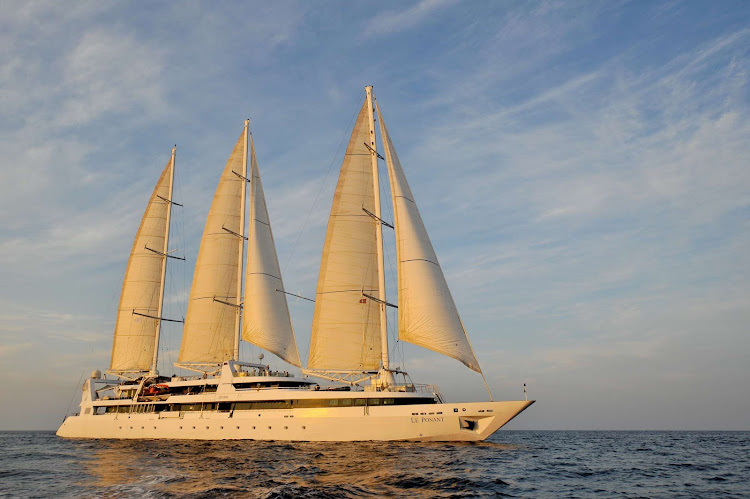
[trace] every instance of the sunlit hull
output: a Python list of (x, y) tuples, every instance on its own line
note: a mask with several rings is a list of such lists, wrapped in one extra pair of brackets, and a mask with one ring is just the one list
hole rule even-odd
[(114, 414), (69, 416), (57, 431), (58, 436), (69, 438), (226, 440), (233, 439), (299, 441), (365, 441), (369, 440), (462, 441), (479, 441), (487, 438), (530, 405), (534, 401), (507, 401), (446, 404), (432, 404), (386, 407), (360, 407), (245, 411), (241, 413), (191, 412), (168, 414)]

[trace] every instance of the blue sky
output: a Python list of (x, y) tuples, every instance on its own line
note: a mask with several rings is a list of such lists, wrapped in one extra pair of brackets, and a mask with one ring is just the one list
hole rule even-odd
[[(521, 429), (750, 429), (750, 108), (750, 5), (745, 2), (422, 2), (245, 2), (77, 3), (5, 2), (0, 20), (0, 173), (0, 403), (4, 408), (0, 429), (53, 429), (62, 419), (81, 373), (108, 366), (117, 303), (128, 253), (146, 201), (174, 143), (178, 146), (176, 199), (186, 206), (176, 214), (173, 242), (188, 263), (170, 266), (166, 316), (182, 316), (200, 236), (216, 182), (246, 117), (250, 118), (286, 288), (310, 296), (314, 292), (327, 218), (341, 156), (339, 147), (364, 96), (363, 86), (372, 84), (463, 319), (496, 399), (518, 399), (524, 382), (539, 402), (509, 427)], [(455, 361), (410, 345), (398, 344), (395, 356), (417, 382), (437, 383), (450, 400), (485, 399), (481, 378)], [(307, 353), (312, 306), (289, 301), (302, 355)], [(179, 346), (179, 328), (170, 325), (164, 335), (161, 370), (166, 374)]]

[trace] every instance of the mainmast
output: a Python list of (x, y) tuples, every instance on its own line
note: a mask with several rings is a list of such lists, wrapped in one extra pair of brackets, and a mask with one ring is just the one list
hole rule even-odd
[(159, 346), (160, 333), (166, 278), (165, 280), (168, 256), (169, 238), (171, 218), (175, 161), (176, 145), (171, 150), (168, 196), (166, 200), (163, 200), (167, 203), (166, 214), (166, 226), (163, 249), (162, 248), (163, 260), (161, 270), (161, 286), (159, 290), (158, 308), (156, 314), (157, 319), (155, 332), (153, 356), (152, 363), (150, 368), (149, 375), (154, 376), (158, 375), (157, 366)]
[(376, 228), (376, 244), (379, 286), (378, 284), (378, 293), (380, 318), (381, 350), (382, 369), (386, 372), (389, 368), (388, 345), (386, 314), (385, 278), (384, 267), (382, 226), (381, 205), (378, 169), (378, 156), (376, 146), (374, 119), (374, 113), (372, 91), (372, 86), (365, 86), (366, 93), (370, 135), (369, 136), (369, 147), (371, 154), (373, 186), (374, 190), (374, 201)]
[(249, 119), (246, 119), (244, 125), (244, 142), (243, 157), (241, 179), (242, 183), (240, 216), (239, 231), (239, 250), (237, 272), (236, 311), (233, 360), (238, 362), (239, 358), (239, 345), (241, 328), (240, 326), (242, 311), (242, 289), (244, 254), (245, 228), (246, 195), (248, 147)]

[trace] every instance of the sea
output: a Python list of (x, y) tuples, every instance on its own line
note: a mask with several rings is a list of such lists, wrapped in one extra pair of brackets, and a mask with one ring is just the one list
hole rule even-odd
[(435, 497), (665, 497), (716, 498), (750, 497), (750, 432), (574, 431), (500, 431), (483, 443), (416, 443), (412, 442), (302, 443), (247, 441), (168, 441), (156, 440), (122, 441), (71, 440), (57, 438), (53, 432), (0, 432), (0, 497), (102, 497), (205, 498), (222, 497), (274, 498)]

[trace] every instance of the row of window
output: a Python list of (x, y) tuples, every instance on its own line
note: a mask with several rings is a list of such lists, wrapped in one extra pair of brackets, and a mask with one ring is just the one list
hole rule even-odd
[(162, 403), (152, 404), (122, 405), (116, 406), (98, 407), (97, 414), (108, 413), (137, 413), (171, 411), (175, 412), (208, 411), (217, 410), (223, 412), (250, 410), (308, 408), (365, 406), (431, 404), (435, 403), (435, 399), (411, 397), (413, 398), (380, 398), (310, 399), (240, 402), (227, 402), (198, 404), (166, 404)]

